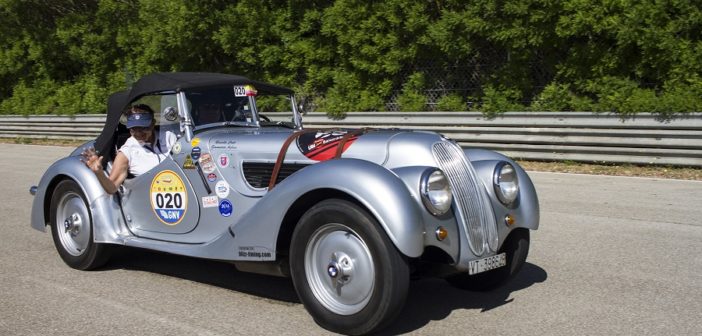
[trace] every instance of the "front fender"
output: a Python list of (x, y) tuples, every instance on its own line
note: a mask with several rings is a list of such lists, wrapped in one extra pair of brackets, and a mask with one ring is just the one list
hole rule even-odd
[(105, 192), (94, 173), (81, 162), (79, 156), (69, 156), (56, 162), (49, 167), (40, 180), (32, 205), (31, 216), (31, 227), (44, 232), (49, 222), (50, 204), (54, 186), (62, 179), (71, 179), (77, 182), (86, 197), (92, 215), (93, 225), (93, 237), (95, 242), (119, 243), (119, 233), (118, 220), (119, 208), (111, 195)]
[(243, 244), (266, 247), (274, 251), (282, 219), (293, 204), (305, 194), (323, 189), (333, 189), (352, 197), (366, 208), (378, 221), (398, 250), (410, 257), (419, 257), (423, 251), (423, 225), (418, 207), (404, 183), (395, 174), (381, 166), (367, 161), (356, 159), (336, 159), (315, 164), (305, 168), (288, 177), (267, 194), (236, 224), (232, 225), (231, 229), (239, 246)]
[[(497, 152), (481, 149), (465, 149), (464, 153), (471, 162), (484, 183), (493, 202), (493, 208), (495, 209), (497, 218), (502, 218), (508, 213), (516, 216), (517, 220), (514, 227), (521, 227), (534, 230), (538, 229), (540, 218), (540, 212), (538, 199), (534, 184), (522, 167), (511, 159)], [(507, 209), (498, 201), (494, 191), (492, 179), (495, 167), (499, 161), (505, 161), (511, 164), (516, 170), (519, 181), (519, 202), (516, 209)]]

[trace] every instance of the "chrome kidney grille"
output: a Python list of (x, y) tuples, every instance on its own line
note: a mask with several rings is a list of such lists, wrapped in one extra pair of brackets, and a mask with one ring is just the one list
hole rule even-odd
[(472, 166), (465, 156), (463, 150), (455, 143), (444, 141), (435, 143), (432, 148), (433, 155), (439, 167), (447, 175), (454, 197), (454, 203), (457, 208), (457, 219), (463, 226), (468, 235), (468, 240), (471, 251), (477, 256), (482, 256), (488, 251), (496, 251), (498, 244), (498, 238), (495, 218), (487, 192)]

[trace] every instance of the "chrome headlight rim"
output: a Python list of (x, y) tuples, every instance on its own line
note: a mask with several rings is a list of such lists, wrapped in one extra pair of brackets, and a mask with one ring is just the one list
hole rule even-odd
[[(498, 199), (502, 204), (509, 207), (514, 205), (517, 202), (519, 194), (519, 181), (516, 168), (510, 163), (505, 161), (502, 161), (496, 165), (493, 175), (493, 188)], [(506, 173), (505, 170), (509, 170)]]
[[(447, 177), (441, 169), (435, 168), (428, 169), (422, 174), (420, 182), (420, 193), (422, 201), (426, 209), (433, 215), (438, 217), (443, 215), (450, 211), (453, 200), (452, 190)], [(441, 195), (442, 190), (438, 189), (429, 189), (433, 187), (436, 188), (436, 183), (440, 181), (444, 181), (443, 195)], [(436, 179), (437, 177), (439, 180), (432, 181), (432, 179)]]

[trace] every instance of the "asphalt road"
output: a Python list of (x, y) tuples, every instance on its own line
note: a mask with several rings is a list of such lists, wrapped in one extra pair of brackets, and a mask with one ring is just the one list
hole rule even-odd
[[(702, 223), (699, 219), (702, 206), (702, 182), (533, 172), (532, 177), (539, 193), (542, 218), (540, 230), (532, 233), (532, 246), (527, 264), (517, 278), (505, 287), (487, 294), (456, 290), (442, 280), (428, 279), (412, 282), (407, 303), (398, 320), (387, 330), (386, 334), (458, 335), (699, 335), (702, 312)], [(298, 301), (290, 280), (239, 272), (227, 264), (137, 250), (122, 250), (105, 269), (91, 272), (76, 271), (64, 265), (54, 249), (50, 234), (30, 229), (29, 217), (32, 198), (27, 191), (55, 159), (69, 152), (69, 148), (2, 144), (0, 153), (0, 327), (2, 335), (301, 335), (328, 334), (317, 326)]]

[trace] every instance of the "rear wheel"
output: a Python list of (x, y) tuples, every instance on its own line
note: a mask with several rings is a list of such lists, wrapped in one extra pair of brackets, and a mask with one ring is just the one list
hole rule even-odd
[(54, 244), (59, 254), (66, 264), (73, 268), (83, 270), (89, 270), (97, 268), (105, 264), (109, 257), (107, 246), (93, 242), (92, 221), (92, 214), (89, 208), (85, 197), (79, 185), (74, 180), (64, 180), (59, 183), (53, 193), (51, 200), (50, 223)]
[(485, 291), (494, 289), (500, 286), (515, 276), (520, 271), (526, 260), (528, 253), (530, 242), (529, 230), (520, 228), (513, 231), (509, 235), (498, 253), (506, 253), (506, 266), (490, 271), (484, 273), (480, 273), (472, 276), (465, 273), (458, 274), (451, 276), (446, 279), (450, 284), (458, 288), (475, 291)]
[(347, 334), (365, 334), (382, 328), (395, 318), (404, 304), (409, 286), (409, 268), (406, 258), (398, 251), (374, 218), (363, 209), (348, 201), (333, 199), (320, 202), (305, 213), (299, 222), (293, 235), (290, 254), (291, 273), (296, 290), (302, 302), (318, 324), (331, 331)]

